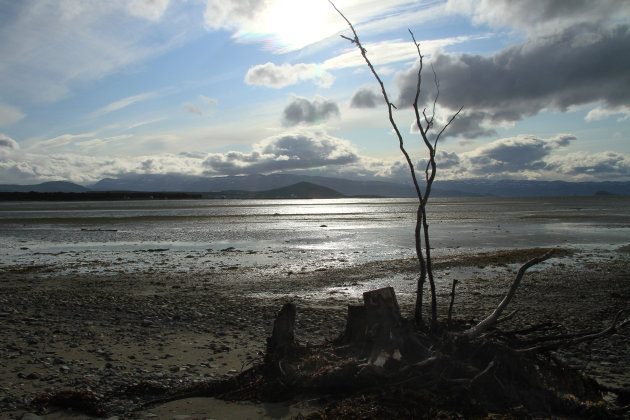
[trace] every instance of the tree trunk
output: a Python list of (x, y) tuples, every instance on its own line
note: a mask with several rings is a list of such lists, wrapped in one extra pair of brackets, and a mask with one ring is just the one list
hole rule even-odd
[(290, 302), (283, 305), (274, 323), (272, 335), (267, 341), (267, 349), (265, 357), (265, 363), (269, 365), (282, 360), (292, 355), (295, 349), (294, 331), (296, 312), (296, 306)]

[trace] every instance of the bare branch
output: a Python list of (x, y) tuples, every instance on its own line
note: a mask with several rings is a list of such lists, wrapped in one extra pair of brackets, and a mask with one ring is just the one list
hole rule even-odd
[(525, 353), (530, 353), (553, 350), (560, 348), (572, 346), (585, 342), (594, 340), (615, 332), (618, 328), (622, 328), (626, 325), (630, 324), (630, 319), (626, 319), (617, 325), (621, 316), (630, 311), (630, 309), (625, 309), (618, 312), (610, 326), (598, 332), (590, 332), (582, 334), (576, 334), (564, 336), (553, 337), (554, 342), (518, 350), (518, 352)]
[(425, 119), (427, 123), (427, 130), (431, 128), (433, 126), (433, 122), (434, 120), (436, 107), (438, 99), (440, 93), (439, 86), (439, 80), (433, 64), (431, 64), (431, 68), (433, 72), (434, 76), (434, 80), (436, 88), (436, 95), (433, 102), (432, 113), (430, 120), (426, 120), (426, 116), (425, 114)]
[(550, 258), (553, 254), (555, 250), (550, 250), (542, 256), (534, 258), (521, 266), (507, 294), (492, 314), (477, 324), (477, 325), (462, 333), (460, 335), (469, 339), (473, 339), (480, 336), (485, 331), (489, 328), (495, 325), (501, 314), (511, 301), (525, 273), (529, 268)]
[(459, 378), (455, 379), (442, 377), (446, 382), (450, 383), (461, 384), (465, 386), (470, 386), (476, 381), (480, 378), (488, 373), (495, 365), (495, 361), (493, 359), (486, 367), (485, 369), (477, 373), (474, 377), (470, 378)]
[(389, 120), (399, 140), (399, 147), (405, 158), (410, 169), (412, 179), (417, 195), (422, 202), (422, 194), (416, 177), (413, 163), (410, 157), (404, 147), (404, 143), (402, 135), (397, 126), (393, 118), (393, 113), (392, 109), (395, 109), (387, 94), (384, 84), (367, 56), (367, 51), (363, 46), (353, 25), (335, 5), (332, 0), (328, 0), (331, 5), (346, 22), (350, 28), (355, 38), (351, 38), (343, 35), (340, 36), (356, 45), (359, 49), (364, 60), (379, 84), (381, 88), (382, 95), (388, 108)]
[(451, 324), (452, 316), (452, 311), (454, 303), (455, 295), (455, 291), (458, 280), (454, 278), (452, 285), (451, 297), (450, 302), (449, 308), (447, 322), (449, 326)]
[(451, 124), (455, 119), (461, 112), (463, 110), (463, 106), (459, 108), (459, 109), (448, 121), (440, 131), (436, 137), (434, 143), (434, 150), (437, 146), (437, 143), (442, 134)]

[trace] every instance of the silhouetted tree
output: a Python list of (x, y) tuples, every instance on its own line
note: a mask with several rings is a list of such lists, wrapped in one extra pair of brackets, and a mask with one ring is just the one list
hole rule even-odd
[[(414, 234), (415, 238), (415, 250), (420, 266), (420, 271), (417, 281), (417, 294), (415, 308), (415, 320), (420, 326), (423, 322), (422, 315), (423, 290), (427, 278), (429, 283), (431, 298), (431, 327), (435, 328), (437, 324), (437, 305), (435, 281), (433, 275), (431, 255), (431, 247), (426, 209), (427, 203), (430, 197), (433, 183), (437, 172), (436, 153), (439, 141), (443, 133), (459, 114), (462, 108), (455, 112), (438, 131), (435, 125), (436, 108), (439, 94), (439, 81), (434, 70), (433, 72), (436, 89), (436, 94), (432, 104), (431, 110), (428, 115), (426, 108), (421, 111), (419, 104), (421, 91), (423, 64), (423, 57), (419, 45), (410, 29), (409, 32), (417, 51), (419, 61), (415, 97), (412, 105), (415, 117), (415, 123), (419, 133), (421, 143), (425, 146), (428, 156), (427, 163), (424, 172), (424, 185), (420, 183), (416, 167), (406, 149), (403, 136), (394, 118), (394, 112), (397, 108), (390, 100), (384, 84), (367, 55), (367, 51), (363, 46), (353, 25), (333, 3), (329, 0), (331, 4), (347, 23), (353, 33), (353, 37), (341, 36), (345, 39), (356, 45), (379, 85), (387, 108), (390, 123), (398, 139), (399, 148), (403, 155), (409, 168), (412, 181), (418, 200), (418, 204)], [(436, 134), (431, 136), (431, 131)]]

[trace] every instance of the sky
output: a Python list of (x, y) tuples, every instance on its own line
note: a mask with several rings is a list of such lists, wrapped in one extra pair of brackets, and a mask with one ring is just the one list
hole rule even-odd
[[(279, 172), (407, 182), (410, 178), (379, 87), (355, 46), (339, 35), (352, 36), (348, 25), (327, 0), (0, 0), (0, 184), (29, 184), (63, 179), (87, 186), (101, 179), (143, 174), (179, 174), (205, 176), (264, 174)], [(419, 56), (410, 34), (419, 42), (423, 65), (420, 103), (428, 116), (435, 115), (432, 133), (438, 132), (458, 108), (464, 107), (437, 144), (438, 179), (519, 179), (585, 181), (630, 181), (630, 6), (623, 0), (336, 0), (335, 5), (351, 20), (395, 107), (393, 115), (414, 163), (423, 172), (427, 155), (417, 131), (411, 105), (416, 91)]]

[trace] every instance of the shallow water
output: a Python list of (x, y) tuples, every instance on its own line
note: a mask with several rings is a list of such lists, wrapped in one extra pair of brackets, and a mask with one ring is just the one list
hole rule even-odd
[[(416, 202), (409, 199), (336, 199), (332, 200), (192, 200), (168, 201), (64, 202), (0, 202), (0, 270), (33, 269), (53, 275), (61, 273), (163, 271), (185, 272), (253, 267), (281, 272), (310, 270), (350, 265), (367, 261), (412, 257)], [(559, 246), (598, 250), (609, 250), (630, 243), (630, 197), (604, 197), (528, 198), (434, 198), (429, 205), (429, 219), (432, 244), (435, 256), (500, 249)]]

